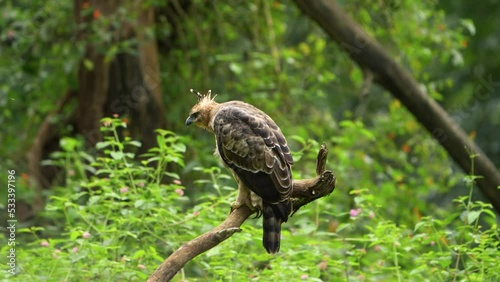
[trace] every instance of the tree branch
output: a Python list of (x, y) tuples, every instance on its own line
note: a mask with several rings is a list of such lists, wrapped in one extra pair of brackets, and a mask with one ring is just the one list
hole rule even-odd
[[(500, 212), (500, 192), (497, 188), (500, 184), (500, 172), (480, 148), (469, 139), (464, 131), (454, 122), (446, 112), (435, 100), (428, 96), (416, 80), (389, 55), (379, 43), (367, 35), (359, 25), (343, 11), (341, 7), (331, 0), (294, 0), (303, 13), (307, 15), (321, 26), (324, 31), (338, 44), (342, 47), (361, 68), (370, 70), (375, 75), (375, 81), (389, 91), (395, 98), (399, 99), (402, 103), (447, 151), (454, 160), (465, 172), (483, 176), (483, 178), (476, 180), (481, 191), (490, 201), (496, 210)], [(470, 151), (478, 155), (474, 160), (475, 171), (471, 172)]]
[(34, 190), (35, 195), (31, 205), (31, 211), (22, 216), (21, 220), (25, 220), (41, 211), (45, 205), (45, 201), (43, 197), (43, 189), (47, 188), (51, 183), (43, 171), (40, 163), (42, 160), (44, 153), (44, 148), (52, 137), (58, 135), (58, 128), (53, 121), (54, 117), (60, 114), (71, 99), (75, 97), (75, 93), (72, 91), (67, 91), (61, 99), (59, 99), (55, 108), (52, 112), (48, 114), (40, 125), (37, 133), (33, 140), (31, 147), (27, 154), (28, 166), (28, 172), (30, 185)]
[[(253, 212), (246, 205), (232, 211), (229, 215), (221, 224), (210, 231), (186, 243), (168, 257), (155, 271), (148, 279), (147, 282), (168, 281), (173, 278), (180, 269), (189, 261), (198, 255), (209, 250), (230, 237), (235, 233), (241, 231), (239, 228), (243, 223)], [(335, 189), (336, 177), (332, 172), (326, 169), (326, 162), (328, 151), (323, 143), (318, 153), (316, 168), (316, 177), (311, 179), (299, 180), (294, 180), (294, 189), (292, 195), (292, 204), (293, 208), (292, 215), (303, 206), (319, 198), (329, 195)]]

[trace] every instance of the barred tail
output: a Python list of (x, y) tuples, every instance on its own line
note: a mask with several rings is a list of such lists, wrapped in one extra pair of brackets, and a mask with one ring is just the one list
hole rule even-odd
[(263, 245), (267, 252), (271, 254), (274, 254), (278, 252), (280, 248), (281, 230), (281, 224), (287, 221), (289, 213), (291, 208), (289, 203), (283, 203), (273, 204), (263, 203), (263, 208), (262, 212), (263, 218)]

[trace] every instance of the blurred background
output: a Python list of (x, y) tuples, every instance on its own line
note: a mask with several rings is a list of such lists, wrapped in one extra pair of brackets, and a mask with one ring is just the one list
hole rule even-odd
[[(327, 167), (338, 176), (337, 189), (329, 196), (318, 200), (296, 215), (287, 228), (291, 232), (340, 232), (338, 228), (353, 219), (351, 210), (363, 209), (398, 225), (412, 227), (427, 216), (445, 217), (456, 209), (455, 197), (469, 194), (469, 186), (462, 179), (471, 172), (462, 172), (432, 137), (398, 101), (376, 84), (365, 90), (362, 70), (312, 21), (298, 9), (293, 1), (204, 1), (200, 0), (82, 1), (14, 1), (2, 0), (0, 15), (0, 142), (1, 171), (15, 168), (17, 177), (17, 216), (23, 227), (43, 226), (46, 231), (36, 231), (37, 239), (25, 238), (27, 243), (53, 236), (68, 228), (43, 216), (52, 196), (82, 191), (74, 181), (75, 169), (52, 161), (56, 152), (67, 151), (67, 140), (76, 140), (78, 149), (95, 158), (100, 154), (96, 145), (103, 141), (101, 118), (115, 117), (128, 125), (116, 130), (121, 139), (129, 137), (142, 145), (134, 151), (137, 157), (158, 145), (156, 129), (170, 130), (186, 148), (182, 150), (183, 165), (172, 164), (165, 167), (169, 173), (162, 182), (182, 184), (183, 201), (176, 202), (180, 212), (190, 211), (209, 195), (217, 196), (211, 177), (217, 177), (233, 197), (235, 184), (213, 155), (215, 144), (212, 134), (193, 127), (186, 128), (184, 122), (196, 100), (188, 89), (217, 92), (217, 101), (241, 100), (253, 104), (270, 115), (282, 129), (294, 153), (294, 178), (314, 177), (316, 154), (321, 143), (326, 143), (330, 150)], [(468, 1), (357, 1), (336, 1), (402, 65), (419, 81), (433, 99), (437, 100), (498, 167), (500, 163), (500, 41), (500, 2), (492, 0), (479, 3)], [(205, 229), (201, 228), (188, 236), (175, 237), (170, 249), (162, 249), (149, 267), (149, 272), (173, 249)], [(215, 279), (225, 275), (217, 272), (208, 275), (202, 262), (188, 267), (187, 276)], [(361, 226), (349, 226), (349, 236), (365, 236)], [(476, 199), (488, 201), (474, 189), (471, 194)], [(213, 224), (223, 219), (228, 210), (221, 207), (220, 216)], [(248, 225), (260, 226), (260, 220), (252, 220)], [(320, 254), (316, 264), (325, 261), (324, 254)], [(259, 245), (259, 234), (252, 239)], [(371, 203), (369, 211), (362, 201)], [(284, 250), (293, 248), (285, 243)], [(368, 193), (368, 198), (356, 197)], [(263, 252), (257, 246), (253, 252)], [(334, 279), (327, 275), (322, 280)]]

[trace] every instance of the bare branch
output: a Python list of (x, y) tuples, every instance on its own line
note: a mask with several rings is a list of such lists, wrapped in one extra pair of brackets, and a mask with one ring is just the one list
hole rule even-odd
[[(333, 0), (295, 0), (298, 7), (321, 27), (362, 69), (371, 71), (374, 76), (374, 81), (386, 89), (406, 107), (428, 131), (447, 151), (464, 172), (484, 176), (476, 180), (480, 189), (496, 209), (500, 212), (500, 192), (497, 188), (500, 184), (500, 172), (488, 157), (467, 135), (452, 119), (438, 103), (428, 95), (410, 73), (398, 64), (393, 58), (377, 41), (372, 38)], [(469, 152), (479, 155), (474, 160), (474, 171), (470, 172), (472, 167)]]
[(33, 140), (32, 146), (31, 147), (27, 154), (28, 166), (28, 174), (30, 177), (30, 183), (36, 192), (31, 207), (31, 211), (27, 214), (22, 216), (21, 220), (24, 220), (41, 211), (45, 205), (45, 201), (43, 197), (43, 190), (51, 184), (44, 172), (40, 164), (44, 153), (44, 148), (49, 140), (59, 134), (57, 125), (53, 121), (54, 117), (59, 115), (67, 104), (75, 97), (75, 93), (72, 91), (67, 91), (64, 95), (58, 102), (54, 110), (46, 116)]

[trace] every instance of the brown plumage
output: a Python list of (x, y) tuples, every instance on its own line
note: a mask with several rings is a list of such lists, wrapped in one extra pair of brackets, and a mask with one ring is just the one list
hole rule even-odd
[[(293, 188), (293, 184), (291, 168), (293, 160), (285, 138), (279, 128), (269, 116), (254, 106), (240, 101), (231, 101), (219, 104), (212, 99), (210, 90), (205, 96), (191, 91), (198, 95), (198, 102), (192, 109), (186, 121), (186, 125), (194, 124), (215, 134), (216, 144), (216, 152), (225, 164), (232, 172), (239, 185), (239, 195), (232, 208), (237, 208), (245, 204), (253, 209), (257, 208), (262, 212), (263, 220), (263, 244), (268, 253), (278, 253), (280, 246), (280, 240), (281, 224), (287, 221), (291, 210), (290, 196)], [(249, 192), (255, 193), (258, 198)]]

